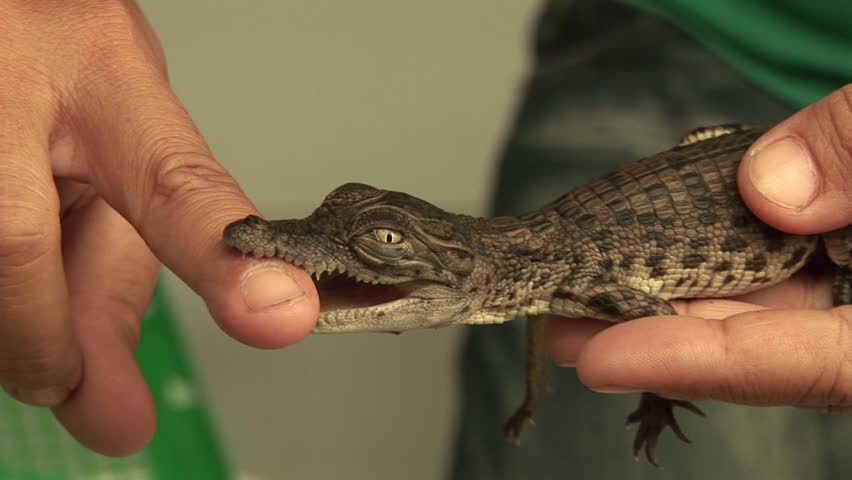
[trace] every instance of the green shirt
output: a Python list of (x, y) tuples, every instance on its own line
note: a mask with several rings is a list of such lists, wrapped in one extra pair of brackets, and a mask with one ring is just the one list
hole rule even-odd
[(852, 0), (621, 0), (627, 3), (652, 11), (674, 23), (762, 87), (786, 101), (800, 107), (811, 103), (852, 81)]

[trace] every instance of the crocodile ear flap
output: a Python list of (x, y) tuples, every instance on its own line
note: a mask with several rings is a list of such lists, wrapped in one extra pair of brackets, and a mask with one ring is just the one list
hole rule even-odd
[(461, 242), (461, 237), (452, 223), (437, 219), (420, 219), (415, 226), (424, 241), (436, 256), (444, 269), (461, 276), (465, 276), (471, 273), (474, 267), (474, 253)]
[(446, 221), (437, 219), (418, 219), (417, 225), (419, 230), (433, 239), (447, 240), (451, 240), (455, 237), (456, 231), (454, 225)]
[(444, 268), (457, 275), (462, 276), (467, 276), (473, 271), (475, 264), (473, 252), (465, 248), (457, 248), (453, 246), (448, 246), (445, 250), (438, 252), (438, 256)]

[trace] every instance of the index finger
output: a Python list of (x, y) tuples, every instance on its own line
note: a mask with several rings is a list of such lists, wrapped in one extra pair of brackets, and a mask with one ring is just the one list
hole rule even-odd
[(234, 220), (257, 212), (235, 181), (216, 161), (185, 110), (169, 88), (164, 77), (152, 68), (130, 65), (142, 70), (136, 74), (125, 72), (119, 77), (140, 79), (133, 84), (105, 79), (93, 89), (95, 97), (115, 99), (109, 103), (90, 101), (83, 119), (83, 131), (88, 144), (96, 146), (95, 161), (90, 167), (91, 181), (111, 206), (129, 221), (145, 240), (157, 257), (205, 300), (212, 315), (226, 332), (239, 340), (257, 347), (274, 348), (296, 342), (310, 332), (318, 316), (318, 298), (311, 279), (301, 270), (282, 262), (247, 262), (225, 248), (221, 240), (224, 227)]
[[(680, 315), (720, 320), (743, 313), (769, 309), (826, 309), (832, 307), (831, 290), (831, 281), (826, 275), (813, 275), (808, 272), (799, 272), (791, 278), (781, 283), (733, 298), (677, 300), (670, 301)], [(545, 345), (547, 352), (556, 363), (563, 366), (575, 364), (581, 350), (592, 337), (612, 324), (604, 321), (587, 319), (565, 319), (555, 318), (548, 323)]]
[(852, 347), (852, 308), (839, 307), (831, 310), (764, 310), (748, 312), (721, 320), (711, 320), (694, 317), (652, 317), (625, 323), (605, 331), (590, 340), (578, 359), (578, 376), (592, 389), (606, 392), (649, 391), (673, 398), (703, 399), (707, 398), (754, 405), (794, 405), (814, 407), (849, 406), (852, 398), (852, 358), (848, 353)]

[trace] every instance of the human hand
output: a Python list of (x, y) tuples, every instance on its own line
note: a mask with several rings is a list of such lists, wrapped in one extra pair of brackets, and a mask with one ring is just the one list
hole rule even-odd
[[(831, 307), (831, 277), (811, 271), (801, 272), (781, 284), (733, 299), (673, 301), (680, 316), (642, 318), (616, 325), (587, 319), (552, 319), (546, 333), (547, 350), (557, 364), (576, 365), (580, 380), (594, 390), (615, 393), (648, 391), (673, 399), (714, 399), (749, 405), (790, 405), (823, 409), (839, 413), (852, 413), (852, 306)], [(772, 129), (756, 142), (741, 164), (739, 175), (740, 192), (751, 210), (768, 224), (785, 231), (801, 234), (828, 232), (852, 224), (852, 84), (811, 105)]]
[(306, 273), (279, 262), (244, 261), (224, 250), (220, 234), (227, 223), (257, 212), (233, 180), (217, 162), (168, 84), (163, 53), (153, 30), (133, 1), (0, 0), (0, 218), (0, 383), (11, 395), (28, 404), (49, 406), (66, 429), (85, 445), (105, 455), (126, 455), (143, 447), (154, 433), (155, 415), (152, 399), (133, 356), (142, 317), (157, 277), (159, 259), (204, 298), (214, 318), (228, 334), (252, 346), (274, 348), (298, 341), (311, 330), (319, 312), (315, 289)]

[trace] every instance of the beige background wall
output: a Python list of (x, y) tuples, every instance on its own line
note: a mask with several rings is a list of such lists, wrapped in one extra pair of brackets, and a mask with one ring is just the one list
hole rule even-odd
[[(174, 85), (219, 158), (236, 177), (264, 214), (270, 217), (304, 216), (329, 190), (346, 181), (360, 181), (420, 195), (447, 209), (480, 214), (486, 205), (493, 165), (526, 67), (527, 35), (539, 1), (438, 0), (284, 1), (222, 2), (199, 0), (141, 0), (141, 4), (160, 35), (168, 55)], [(436, 479), (446, 470), (455, 415), (458, 330), (416, 332), (400, 336), (364, 335), (312, 338), (290, 349), (272, 352), (254, 351), (227, 338), (214, 327), (201, 301), (170, 277), (177, 306), (227, 450), (238, 469), (267, 479)]]

